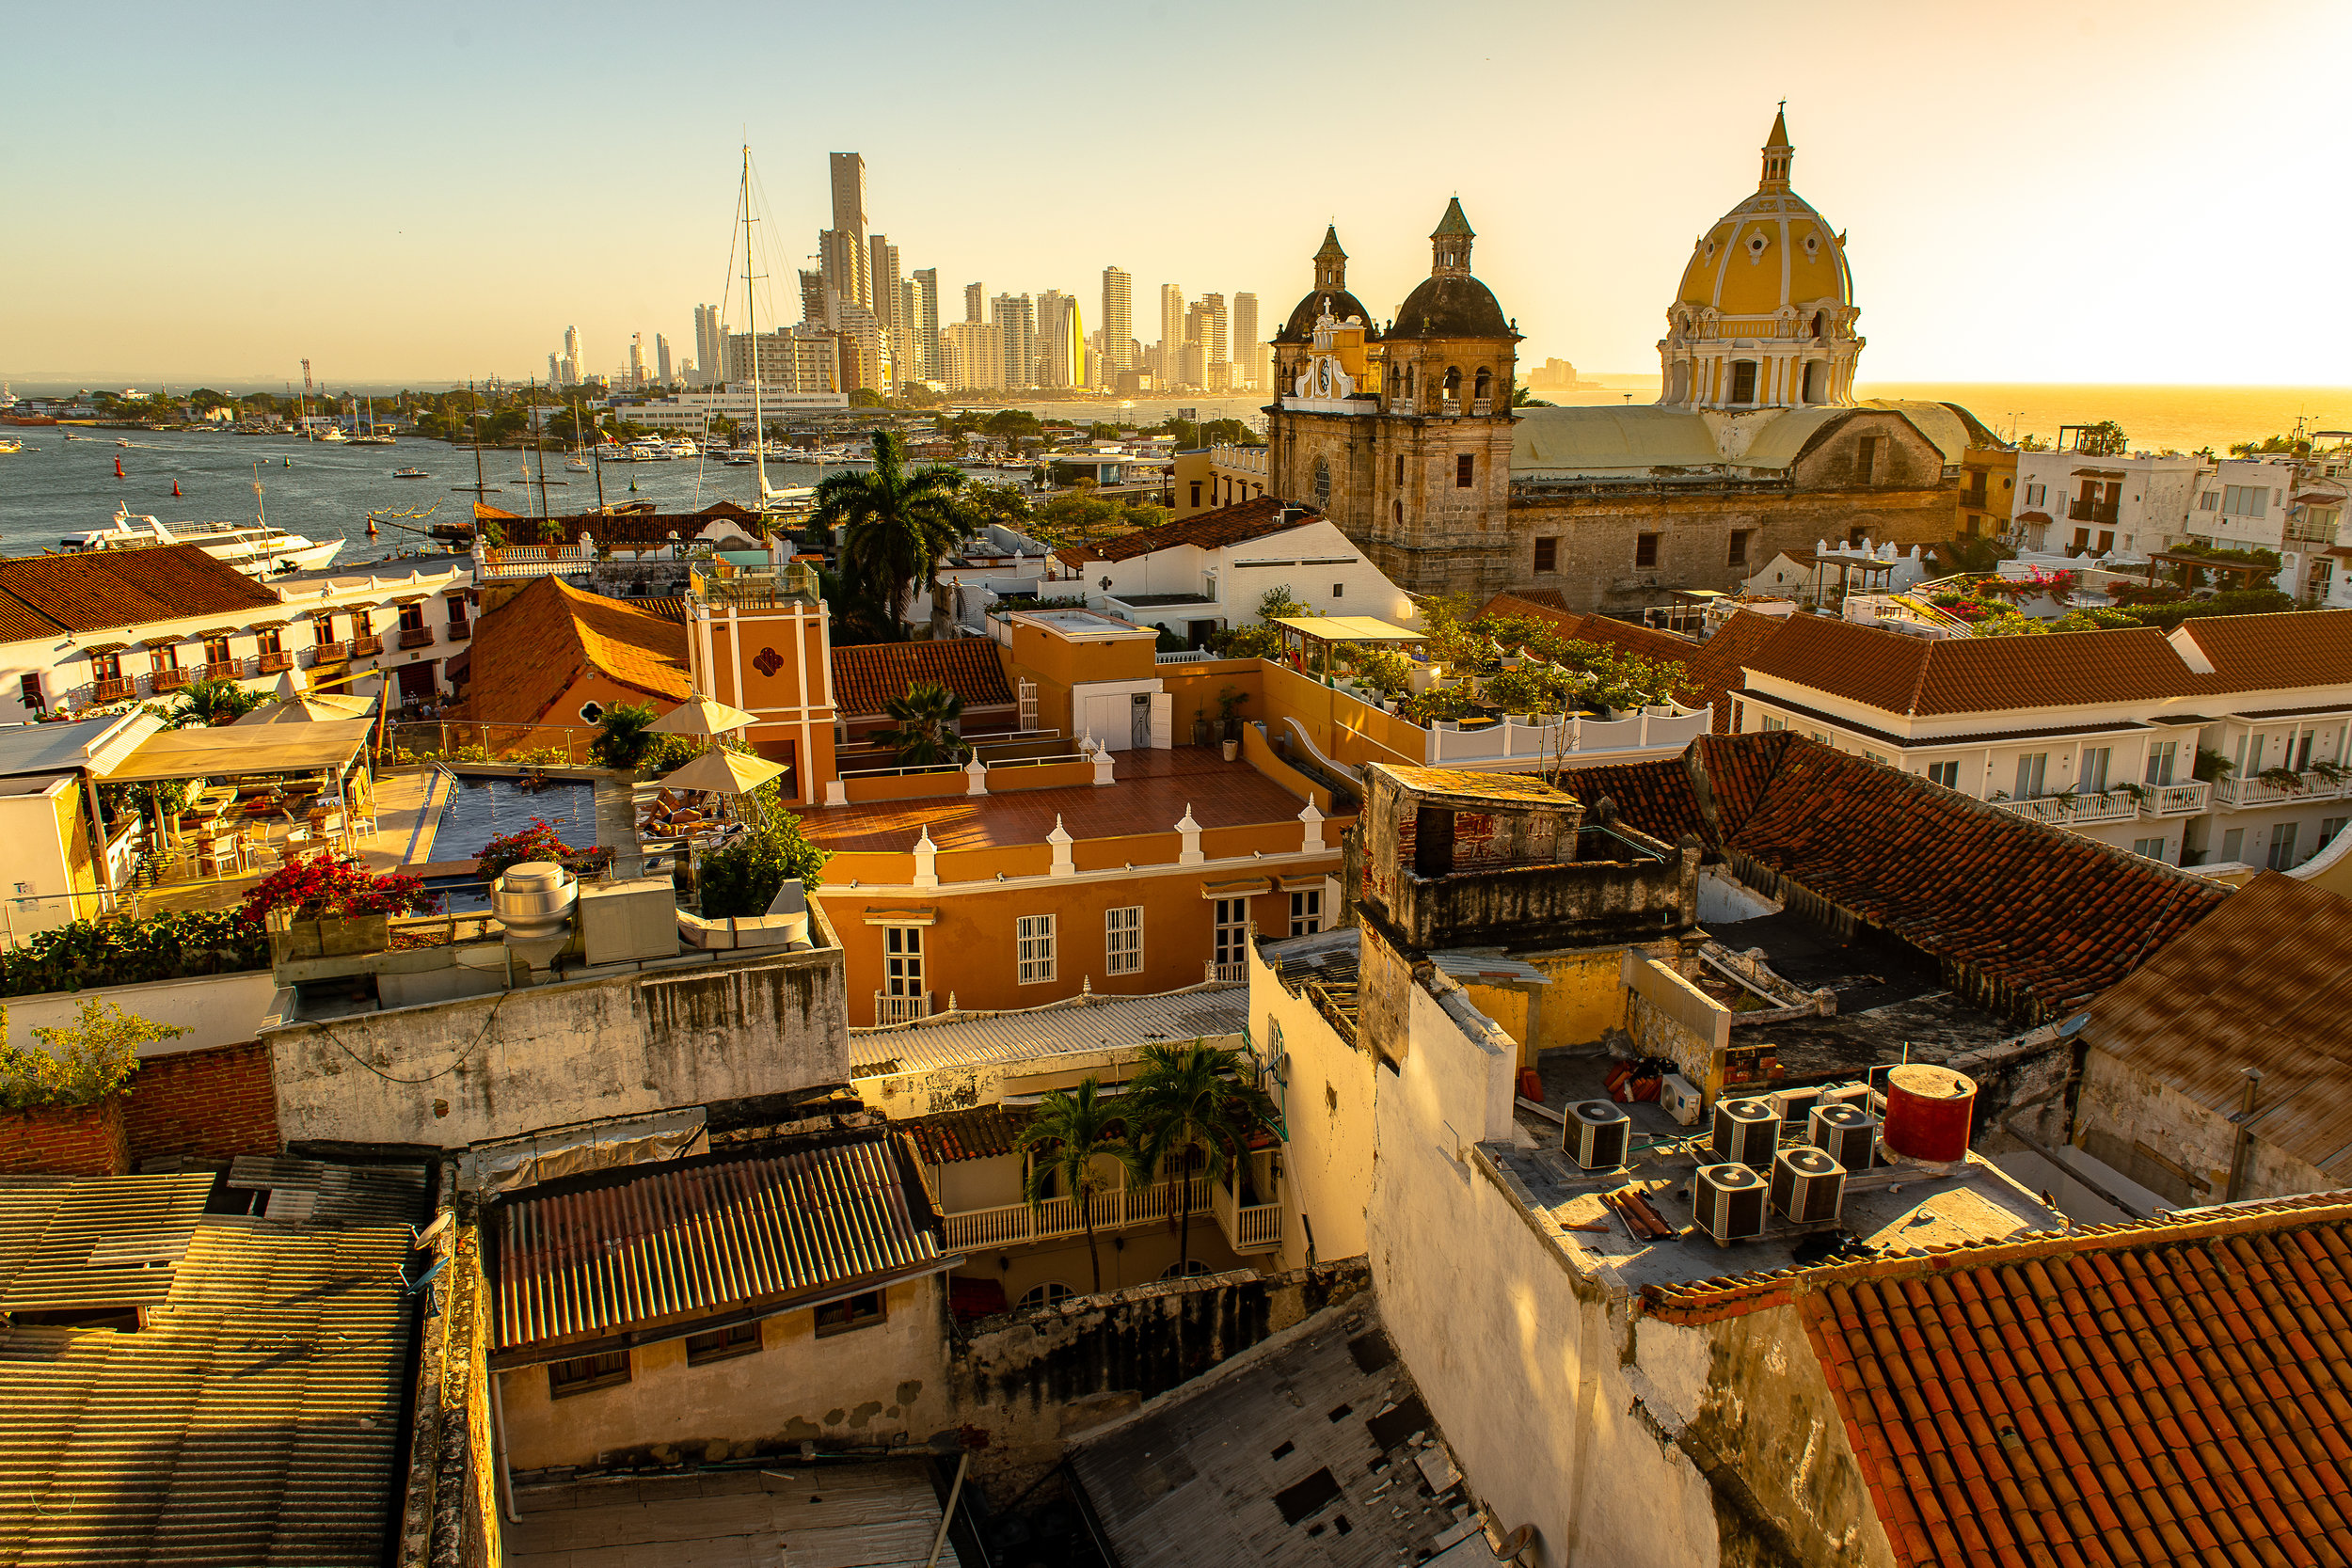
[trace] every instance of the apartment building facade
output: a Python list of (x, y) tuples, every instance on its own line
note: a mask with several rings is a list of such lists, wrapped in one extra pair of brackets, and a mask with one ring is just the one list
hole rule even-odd
[(2284, 871), (2311, 858), (2352, 822), (2352, 614), (2331, 611), (2192, 619), (2171, 633), (2146, 628), (1994, 639), (1928, 640), (1818, 617), (1793, 616), (1744, 662), (1744, 682), (1733, 697), (1732, 733), (1789, 730), (2010, 811), (2175, 865), (2209, 867), (2238, 863)]

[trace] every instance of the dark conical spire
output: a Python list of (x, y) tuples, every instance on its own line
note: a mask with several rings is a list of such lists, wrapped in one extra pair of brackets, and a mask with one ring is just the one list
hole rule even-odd
[(1326, 238), (1313, 259), (1315, 265), (1315, 286), (1318, 291), (1334, 292), (1343, 290), (1346, 256), (1336, 235), (1336, 228), (1334, 224), (1327, 226)]
[(1438, 225), (1430, 237), (1433, 244), (1433, 277), (1453, 276), (1469, 277), (1473, 232), (1456, 197), (1452, 199)]
[(1789, 141), (1785, 121), (1785, 101), (1781, 102), (1768, 142), (1762, 150), (1763, 166), (1758, 190), (1776, 192), (1789, 189), (1789, 174), (1794, 147)]

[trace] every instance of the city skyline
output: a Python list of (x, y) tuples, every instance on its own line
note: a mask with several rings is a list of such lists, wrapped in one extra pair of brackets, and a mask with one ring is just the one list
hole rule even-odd
[[(1519, 125), (1509, 138), (1429, 137), (1403, 119), (1358, 126), (1346, 159), (1318, 158), (1248, 71), (1206, 83), (1172, 155), (1115, 120), (1100, 144), (1057, 132), (1025, 160), (1012, 135), (972, 133), (939, 85), (1012, 47), (985, 26), (937, 64), (914, 60), (892, 113), (880, 116), (848, 82), (816, 80), (788, 120), (717, 102), (677, 104), (591, 147), (586, 182), (548, 164), (557, 207), (548, 248), (477, 242), (519, 221), (512, 167), (478, 157), (479, 110), (522, 56), (600, 103), (649, 61), (599, 44), (629, 13), (425, 10), (358, 51), (353, 21), (234, 29), (167, 12), (126, 40), (99, 14), (56, 9), (18, 19), (15, 41), (53, 66), (24, 85), (10, 119), (20, 166), (0, 291), (12, 304), (0, 375), (283, 380), (305, 356), (337, 382), (533, 375), (564, 325), (578, 323), (603, 373), (634, 331), (690, 341), (691, 311), (723, 276), (739, 145), (749, 136), (782, 264), (833, 212), (829, 150), (854, 147), (888, 184), (870, 219), (910, 262), (1089, 301), (1112, 262), (1140, 281), (1256, 292), (1275, 325), (1305, 287), (1324, 224), (1336, 221), (1366, 304), (1384, 316), (1417, 280), (1429, 221), (1457, 193), (1481, 233), (1480, 273), (1517, 319), (1532, 362), (1556, 355), (1593, 373), (1653, 373), (1663, 309), (1697, 230), (1745, 187), (1774, 103), (1787, 96), (1800, 192), (1851, 237), (1876, 379), (2307, 384), (2352, 341), (2352, 329), (2300, 308), (2303, 277), (2352, 223), (2318, 202), (2328, 119), (2320, 94), (2267, 92), (2263, 116), (2181, 114), (2187, 83), (2277, 75), (2281, 43), (2318, 56), (2352, 38), (2352, 16), (2302, 6), (2173, 4), (2115, 15), (2009, 6), (1884, 14), (1818, 3), (1763, 20), (1710, 4), (1670, 16), (1504, 6), (1440, 27), (1378, 4), (1347, 13), (1364, 30), (1407, 29), (1425, 71), (1453, 76)], [(216, 116), (225, 99), (272, 106), (305, 80), (348, 75), (366, 130), (294, 136), (256, 157), (196, 135), (167, 144), (84, 109), (128, 91), (166, 123)], [(1202, 17), (1263, 57), (1318, 58), (1315, 14), (1207, 7)], [(1034, 201), (1009, 198), (1105, 157), (1127, 171), (1038, 222)], [(1693, 38), (1742, 63), (1736, 81), (1687, 104), (1681, 81)], [(2256, 245), (2200, 244), (2200, 195), (2272, 232)], [(710, 23), (754, 48), (790, 37), (789, 17), (721, 8)], [(2145, 230), (2117, 214), (2176, 210), (2157, 267)], [(2196, 332), (2145, 329), (2194, 301)], [(873, 254), (861, 245), (845, 268), (869, 278)], [(356, 149), (370, 178), (346, 178)]]

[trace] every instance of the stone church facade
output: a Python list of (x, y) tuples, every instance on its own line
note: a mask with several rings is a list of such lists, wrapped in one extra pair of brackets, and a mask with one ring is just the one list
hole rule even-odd
[(1960, 465), (1970, 443), (1997, 444), (1967, 411), (1945, 403), (1856, 402), (1851, 392), (1860, 348), (1843, 241), (1788, 185), (1793, 150), (1776, 119), (1757, 191), (1698, 238), (1660, 345), (1665, 401), (1645, 406), (1513, 408), (1518, 333), (1470, 265), (1473, 234), (1456, 200), (1432, 234), (1432, 270), (1383, 328), (1345, 286), (1345, 255), (1332, 230), (1315, 259), (1315, 285), (1274, 338), (1276, 403), (1268, 408), (1268, 489), (1321, 507), (1392, 580), (1417, 594), (1554, 590), (1574, 610), (1625, 612), (1651, 605), (1668, 589), (1731, 589), (1778, 551), (1862, 539), (1906, 546), (1945, 541), (1956, 531)]

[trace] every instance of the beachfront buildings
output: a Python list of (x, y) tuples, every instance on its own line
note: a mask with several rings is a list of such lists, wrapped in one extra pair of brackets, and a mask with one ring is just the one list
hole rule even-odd
[(2169, 634), (2151, 627), (2006, 638), (1930, 640), (1815, 616), (1791, 616), (1742, 659), (1745, 682), (1731, 695), (1733, 733), (1791, 731), (1999, 807), (2175, 865), (2291, 868), (2309, 859), (2352, 822), (2352, 614), (2333, 611), (2190, 619)]

